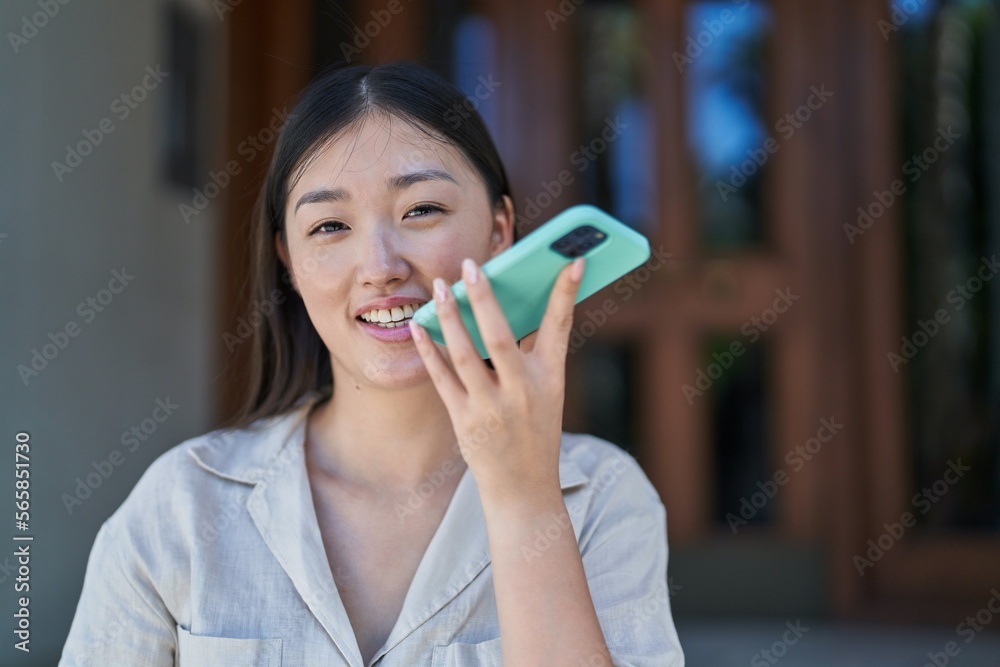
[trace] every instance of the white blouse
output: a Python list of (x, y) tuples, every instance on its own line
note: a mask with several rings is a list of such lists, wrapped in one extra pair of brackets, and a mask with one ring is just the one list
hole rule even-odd
[[(260, 428), (211, 432), (174, 446), (150, 465), (125, 501), (99, 529), (89, 558), (82, 592), (59, 667), (223, 666), (480, 667), (501, 666), (501, 645), (486, 526), (474, 478), (465, 467), (450, 503), (417, 569), (389, 638), (366, 666), (329, 568), (310, 491), (304, 456), (305, 417), (320, 394), (311, 391), (287, 414), (257, 422)], [(682, 667), (685, 661), (672, 618), (667, 581), (666, 512), (660, 498), (634, 458), (615, 445), (592, 435), (563, 432), (559, 468), (561, 485), (597, 614), (616, 667)], [(527, 559), (544, 551), (544, 535), (524, 553)]]

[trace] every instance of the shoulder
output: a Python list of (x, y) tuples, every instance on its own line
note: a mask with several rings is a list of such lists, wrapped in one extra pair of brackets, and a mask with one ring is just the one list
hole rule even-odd
[(596, 534), (606, 530), (633, 527), (637, 530), (645, 530), (653, 527), (658, 530), (661, 523), (665, 526), (666, 512), (659, 494), (636, 459), (616, 444), (591, 434), (563, 432), (560, 468), (561, 475), (569, 476), (568, 470), (578, 471), (581, 482), (577, 488), (569, 490), (564, 483), (564, 498), (574, 522), (579, 521), (579, 536), (583, 545)]
[(571, 489), (563, 484), (563, 497), (585, 561), (593, 569), (595, 557), (599, 562), (598, 567), (620, 567), (631, 559), (638, 558), (656, 562), (666, 557), (666, 509), (659, 495), (635, 457), (614, 443), (590, 434), (564, 432), (561, 451), (560, 473), (566, 480), (575, 470), (582, 481)]
[(109, 532), (131, 540), (156, 541), (172, 535), (183, 535), (200, 516), (249, 493), (255, 483), (273, 467), (301, 427), (305, 410), (298, 407), (289, 412), (260, 420), (249, 426), (239, 429), (218, 429), (184, 440), (161, 454), (147, 467), (123, 502), (106, 522)]
[(593, 490), (608, 490), (626, 487), (647, 500), (659, 502), (659, 496), (642, 467), (635, 458), (621, 447), (605, 439), (586, 433), (562, 432), (561, 461), (576, 467), (587, 479), (586, 485)]

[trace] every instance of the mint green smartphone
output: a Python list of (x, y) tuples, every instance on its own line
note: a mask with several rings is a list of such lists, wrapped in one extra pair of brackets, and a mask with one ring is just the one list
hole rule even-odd
[[(579, 302), (641, 265), (651, 256), (649, 242), (643, 235), (593, 205), (577, 205), (565, 210), (516, 242), (508, 249), (484, 263), (481, 268), (487, 278), (517, 341), (539, 328), (559, 271), (578, 256), (584, 256), (586, 261), (584, 273), (575, 302)], [(481, 358), (486, 359), (489, 355), (482, 341), (466, 291), (465, 283), (460, 280), (451, 286), (464, 325)], [(435, 342), (445, 344), (436, 310), (435, 301), (431, 300), (414, 312), (413, 319), (424, 328)]]

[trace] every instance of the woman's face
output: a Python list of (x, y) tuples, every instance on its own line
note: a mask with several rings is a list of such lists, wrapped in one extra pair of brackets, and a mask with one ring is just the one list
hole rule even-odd
[(413, 309), (432, 299), (432, 279), (440, 276), (449, 284), (460, 279), (460, 260), (469, 256), (481, 264), (512, 244), (514, 219), (511, 200), (506, 196), (504, 209), (493, 210), (483, 181), (455, 147), (434, 140), (397, 117), (369, 116), (340, 134), (311, 160), (290, 192), (285, 212), (287, 248), (276, 235), (276, 246), (307, 309), (312, 322), (330, 352), (335, 382), (346, 372), (358, 384), (404, 387), (430, 381), (405, 321), (391, 329), (365, 321), (373, 308), (389, 312), (375, 315), (374, 320), (399, 317), (398, 307), (407, 318)]

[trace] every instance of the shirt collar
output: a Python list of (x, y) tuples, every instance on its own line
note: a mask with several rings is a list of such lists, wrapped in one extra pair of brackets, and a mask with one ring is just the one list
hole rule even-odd
[[(306, 418), (315, 404), (327, 396), (319, 390), (312, 390), (303, 395), (287, 413), (259, 420), (249, 427), (237, 430), (219, 430), (206, 434), (190, 447), (189, 453), (200, 467), (222, 478), (246, 484), (255, 484), (266, 477), (293, 447), (301, 447), (304, 443)], [(590, 478), (572, 461), (560, 456), (559, 467), (560, 486), (564, 490), (586, 483)], [(568, 435), (564, 432), (562, 436), (564, 440)]]
[[(316, 557), (325, 551), (310, 495), (304, 460), (305, 427), (310, 409), (321, 396), (311, 392), (286, 414), (263, 421), (256, 430), (214, 432), (192, 446), (190, 453), (202, 468), (225, 479), (254, 486), (245, 505), (264, 542), (289, 577), (309, 608), (351, 667), (363, 667), (357, 642), (326, 558)], [(469, 585), (490, 562), (489, 544), (483, 512), (474, 479), (466, 467), (444, 515), (418, 567), (399, 615), (387, 639), (369, 664), (376, 661), (433, 616)], [(563, 490), (586, 483), (589, 478), (575, 463), (561, 455), (558, 469)], [(567, 503), (574, 531), (579, 540), (585, 494), (570, 494)]]

